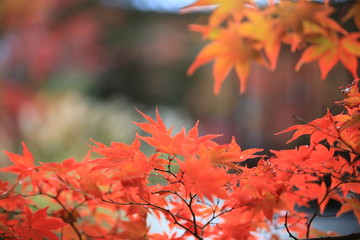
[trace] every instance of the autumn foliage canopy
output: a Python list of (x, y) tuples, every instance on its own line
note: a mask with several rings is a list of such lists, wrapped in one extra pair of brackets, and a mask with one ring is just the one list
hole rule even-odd
[[(289, 236), (294, 239), (337, 236), (337, 232), (324, 232), (314, 228), (312, 224), (314, 219), (323, 215), (330, 199), (342, 204), (335, 217), (341, 216), (344, 212), (353, 211), (360, 225), (360, 202), (357, 197), (360, 192), (360, 101), (359, 80), (355, 80), (352, 84), (343, 89), (344, 99), (336, 102), (344, 108), (341, 114), (333, 115), (329, 110), (325, 116), (303, 124), (290, 127), (283, 132), (293, 132), (290, 142), (302, 136), (309, 136), (309, 143), (292, 149), (275, 151), (265, 154), (263, 149), (242, 149), (233, 138), (229, 144), (219, 144), (214, 141), (219, 135), (198, 136), (198, 122), (188, 132), (184, 129), (177, 132), (165, 125), (158, 111), (154, 119), (141, 112), (144, 122), (135, 122), (141, 131), (130, 145), (114, 142), (108, 146), (91, 139), (90, 151), (82, 160), (70, 158), (58, 163), (46, 163), (34, 158), (24, 142), (22, 154), (5, 152), (12, 164), (0, 169), (1, 173), (11, 173), (16, 176), (12, 182), (0, 180), (0, 239), (50, 240), (93, 239), (200, 239), (239, 240), (265, 239), (264, 235), (258, 237), (260, 232), (265, 233), (267, 239), (279, 239), (283, 236)], [(245, 91), (251, 60), (271, 68), (275, 68), (281, 45), (288, 44), (294, 50), (305, 48), (296, 67), (312, 61), (318, 61), (323, 79), (339, 60), (357, 78), (357, 58), (360, 54), (360, 32), (349, 32), (329, 16), (335, 9), (327, 5), (303, 1), (280, 1), (262, 10), (251, 1), (229, 0), (199, 0), (182, 11), (191, 11), (195, 6), (216, 5), (206, 26), (192, 25), (191, 29), (202, 33), (203, 37), (211, 41), (199, 54), (188, 70), (191, 75), (199, 66), (214, 60), (215, 93), (219, 92), (222, 83), (231, 69), (235, 70), (241, 82), (241, 92)], [(343, 21), (354, 21), (360, 28), (359, 1), (350, 8)], [(154, 219), (151, 224), (166, 224), (169, 229), (160, 233), (151, 233), (149, 219), (150, 214)], [(145, 154), (142, 147), (145, 143), (152, 149), (150, 154)], [(299, 208), (308, 208), (312, 211), (302, 212)]]

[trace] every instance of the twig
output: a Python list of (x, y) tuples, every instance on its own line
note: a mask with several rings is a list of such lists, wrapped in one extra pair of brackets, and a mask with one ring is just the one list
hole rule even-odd
[(294, 239), (295, 240), (300, 240), (294, 236), (290, 231), (287, 224), (288, 214), (288, 212), (286, 212), (285, 217), (285, 221), (284, 225), (288, 234), (289, 234), (289, 237)]

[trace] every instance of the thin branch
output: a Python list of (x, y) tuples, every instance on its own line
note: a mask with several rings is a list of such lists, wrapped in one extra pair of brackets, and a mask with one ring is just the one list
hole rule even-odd
[[(207, 225), (208, 225), (215, 219), (231, 211), (236, 208), (237, 208), (236, 206), (236, 202), (234, 205), (234, 206), (229, 209), (224, 210), (219, 213), (220, 214), (215, 215), (215, 212), (213, 212), (213, 216), (212, 217), (208, 222), (204, 224), (202, 228), (204, 229)], [(246, 204), (242, 206), (248, 205)]]
[[(307, 224), (306, 238), (309, 238), (310, 233), (311, 225), (313, 221), (318, 214), (318, 208), (314, 213), (309, 220), (308, 219), (306, 226)], [(321, 204), (320, 202), (319, 205)]]
[[(73, 210), (71, 211), (69, 211), (66, 207), (58, 198), (59, 195), (61, 191), (56, 194), (58, 195), (54, 196), (50, 195), (51, 194), (44, 193), (40, 187), (38, 185), (39, 192), (46, 196), (47, 196), (55, 200), (67, 213), (68, 214), (72, 217), (73, 215)], [(82, 240), (82, 238), (81, 234), (75, 225), (73, 221), (69, 221), (71, 222), (68, 222), (75, 232), (79, 239), (80, 240)]]
[(176, 215), (171, 212), (170, 210), (151, 203), (142, 197), (143, 196), (138, 195), (144, 202), (145, 203), (132, 202), (126, 203), (122, 203), (116, 202), (110, 199), (108, 200), (106, 200), (101, 197), (99, 198), (104, 202), (119, 205), (125, 205), (123, 206), (133, 205), (148, 206), (152, 208), (160, 210), (169, 214), (174, 221), (174, 223), (178, 225), (185, 230), (193, 235), (196, 239), (201, 240), (203, 240), (199, 235), (192, 231), (188, 228), (182, 224), (177, 220)]
[[(176, 215), (175, 215), (168, 209), (166, 209), (162, 207), (152, 204), (146, 200), (144, 199), (139, 195), (139, 196), (143, 201), (147, 203), (147, 205), (160, 210), (167, 212), (173, 219), (175, 224), (179, 225), (181, 227), (185, 230), (192, 234), (196, 239), (203, 240), (195, 231), (192, 231), (188, 228), (182, 224), (176, 219)], [(196, 225), (195, 228), (196, 230)]]
[(132, 202), (124, 203), (116, 202), (111, 199), (108, 200), (104, 199), (101, 195), (99, 198), (104, 202), (118, 205), (126, 206), (133, 205), (137, 205), (148, 206), (151, 204), (145, 203)]
[(198, 234), (198, 227), (196, 219), (196, 216), (192, 208), (192, 204), (193, 200), (196, 196), (196, 193), (193, 197), (191, 193), (190, 192), (190, 200), (188, 204), (187, 204), (185, 200), (185, 202), (187, 205), (191, 213), (193, 221), (194, 231), (197, 236)]
[(286, 212), (285, 217), (285, 221), (284, 225), (288, 234), (289, 234), (289, 237), (294, 239), (295, 240), (300, 240), (294, 236), (290, 231), (288, 227), (287, 221), (288, 219), (288, 212)]
[(309, 238), (310, 232), (310, 228), (312, 223), (315, 218), (315, 217), (319, 215), (319, 209), (321, 204), (323, 204), (323, 203), (332, 191), (338, 188), (344, 182), (340, 182), (333, 187), (334, 188), (327, 189), (326, 193), (323, 197), (322, 199), (318, 204), (316, 209), (314, 213), (310, 219), (307, 224), (307, 227), (306, 238)]

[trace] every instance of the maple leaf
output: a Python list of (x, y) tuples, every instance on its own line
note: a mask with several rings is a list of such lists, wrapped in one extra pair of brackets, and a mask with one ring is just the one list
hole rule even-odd
[(27, 204), (29, 204), (29, 199), (24, 198), (21, 194), (16, 194), (15, 189), (21, 181), (22, 180), (18, 178), (15, 183), (11, 185), (10, 187), (8, 182), (4, 182), (0, 180), (0, 205), (2, 209), (6, 209), (6, 211), (15, 211)]
[(188, 29), (195, 32), (199, 32), (204, 40), (207, 39), (215, 39), (219, 32), (219, 30), (218, 28), (214, 28), (207, 25), (191, 24), (188, 27)]
[(129, 219), (129, 221), (122, 221), (120, 222), (120, 226), (122, 230), (117, 236), (121, 238), (121, 239), (125, 239), (144, 240), (149, 238), (147, 237), (150, 227), (151, 226), (147, 226), (147, 211), (145, 208), (141, 207), (135, 207), (133, 213), (132, 211), (128, 211), (127, 216)]
[(2, 182), (4, 181), (0, 180), (0, 200), (8, 198), (12, 195), (13, 195), (14, 191), (15, 191), (15, 187), (19, 184), (19, 179), (17, 179), (17, 181), (10, 187), (8, 187), (9, 182)]
[(152, 134), (156, 132), (165, 132), (171, 134), (172, 130), (171, 128), (169, 129), (166, 128), (166, 126), (160, 116), (158, 110), (158, 108), (156, 108), (156, 121), (147, 115), (141, 112), (140, 110), (136, 109), (149, 123), (141, 123), (133, 122), (143, 130), (148, 133)]
[(346, 36), (339, 38), (337, 35), (333, 34), (329, 36), (318, 36), (311, 39), (312, 45), (307, 48), (303, 53), (301, 57), (296, 65), (295, 70), (298, 71), (303, 64), (311, 62), (317, 60), (321, 71), (321, 79), (325, 79), (329, 71), (340, 61), (352, 74), (356, 78), (358, 77), (357, 70), (358, 63), (357, 62), (357, 57), (360, 56), (360, 41), (356, 40), (360, 38), (360, 33), (351, 33)]
[(237, 161), (235, 162), (241, 162), (246, 160), (252, 158), (260, 157), (262, 155), (254, 155), (255, 153), (263, 151), (263, 149), (255, 148), (254, 148), (243, 150), (241, 148), (236, 142), (235, 136), (234, 138), (233, 136), (229, 145), (228, 143), (228, 152), (237, 154)]
[(281, 198), (278, 196), (274, 194), (269, 192), (265, 192), (263, 195), (263, 199), (256, 202), (255, 208), (257, 211), (261, 211), (268, 220), (271, 221), (273, 220), (273, 216), (276, 209), (287, 209), (287, 202), (288, 202), (286, 198)]
[(16, 165), (8, 166), (9, 167), (0, 168), (0, 171), (7, 172), (11, 172), (19, 175), (20, 178), (32, 175), (36, 167), (34, 165), (34, 158), (32, 154), (24, 143), (22, 143), (23, 149), (23, 155), (21, 155), (4, 151), (5, 154), (8, 155), (10, 161), (14, 163)]
[(166, 153), (173, 154), (177, 152), (175, 149), (183, 143), (185, 139), (185, 134), (183, 130), (175, 136), (171, 137), (172, 132), (172, 128), (168, 129), (167, 130), (166, 126), (160, 116), (157, 107), (156, 110), (156, 121), (147, 115), (136, 109), (148, 122), (142, 123), (132, 122), (138, 126), (144, 131), (151, 134), (153, 137), (139, 137), (143, 140), (149, 144), (157, 148), (161, 151)]
[(201, 143), (206, 145), (211, 144), (210, 140), (220, 135), (207, 135), (199, 137), (198, 134), (198, 121), (194, 126), (186, 135), (185, 128), (182, 128), (180, 132), (172, 136), (172, 128), (167, 129), (160, 116), (157, 109), (156, 111), (156, 122), (151, 118), (145, 114), (139, 111), (149, 123), (134, 123), (142, 129), (152, 135), (151, 137), (138, 137), (150, 145), (155, 147), (159, 151), (170, 154), (174, 155), (178, 154), (186, 156), (194, 154)]
[(351, 109), (360, 107), (360, 94), (359, 87), (360, 79), (356, 79), (351, 85), (343, 90), (342, 91), (345, 97), (345, 99), (341, 101), (337, 101), (336, 103), (345, 105), (347, 108)]
[(240, 21), (242, 19), (244, 10), (251, 7), (253, 8), (257, 8), (256, 4), (254, 4), (252, 0), (197, 0), (197, 1), (183, 8), (182, 8), (181, 12), (184, 13), (190, 12), (194, 8), (211, 6), (215, 8), (214, 9), (209, 18), (209, 27), (217, 27), (227, 20), (231, 17), (235, 18), (236, 21)]
[(199, 121), (197, 121), (193, 128), (191, 128), (188, 132), (185, 140), (185, 144), (184, 148), (185, 148), (187, 152), (194, 154), (198, 151), (199, 146), (205, 146), (209, 148), (210, 148), (216, 145), (213, 141), (209, 141), (222, 135), (212, 134), (210, 134), (202, 136), (199, 136), (198, 131)]
[(280, 134), (286, 132), (296, 130), (291, 139), (285, 143), (290, 143), (298, 138), (303, 135), (311, 135), (311, 144), (315, 144), (320, 142), (325, 139), (333, 146), (335, 141), (339, 141), (339, 133), (337, 127), (338, 126), (337, 122), (341, 122), (348, 119), (348, 116), (342, 115), (333, 116), (329, 110), (326, 115), (321, 118), (316, 119), (305, 125), (296, 125), (292, 126), (287, 129), (276, 134)]
[[(118, 221), (118, 219), (114, 217), (110, 212), (105, 211), (108, 210), (112, 211), (112, 209), (106, 209), (93, 208), (89, 214), (93, 217), (93, 221), (85, 221), (81, 223), (81, 229), (83, 230), (84, 234), (85, 235), (89, 236), (90, 235), (94, 239), (103, 239), (100, 237), (104, 236), (108, 237), (104, 239), (111, 239), (112, 235), (116, 233), (116, 229)], [(116, 240), (118, 238), (112, 237)]]
[(45, 163), (39, 162), (42, 164), (41, 170), (54, 172), (62, 176), (63, 176), (67, 174), (72, 171), (76, 170), (77, 168), (81, 166), (81, 164), (77, 162), (76, 162), (74, 158), (70, 158), (65, 160), (61, 163)]
[(33, 214), (29, 208), (27, 207), (25, 211), (26, 218), (25, 218), (23, 223), (19, 230), (23, 240), (43, 240), (44, 237), (50, 240), (56, 240), (60, 239), (51, 231), (59, 228), (64, 226), (66, 224), (61, 221), (57, 219), (48, 217), (47, 212), (48, 207), (39, 210)]
[(271, 64), (271, 68), (273, 71), (276, 67), (277, 60), (280, 52), (281, 44), (281, 38), (283, 34), (283, 28), (276, 25), (276, 21), (269, 17), (265, 12), (255, 11), (246, 11), (244, 14), (249, 20), (241, 23), (238, 28), (239, 32), (242, 36), (250, 38), (260, 42)]
[(348, 211), (353, 211), (357, 219), (359, 224), (360, 224), (360, 200), (353, 196), (350, 198), (345, 199), (345, 204), (342, 205), (340, 209), (336, 215), (339, 216), (344, 213)]
[(360, 150), (360, 131), (359, 133), (360, 125), (360, 114), (358, 111), (354, 111), (350, 116), (349, 119), (339, 126), (340, 136), (343, 144), (342, 148), (347, 149), (351, 151), (359, 152)]
[[(62, 232), (62, 239), (60, 240), (70, 240), (79, 239), (79, 236), (71, 225), (68, 225), (64, 226), (61, 232)], [(86, 238), (85, 234), (81, 234), (82, 239), (86, 239)]]
[(197, 159), (191, 158), (186, 158), (184, 162), (179, 162), (179, 164), (183, 173), (184, 183), (187, 197), (190, 194), (197, 194), (202, 201), (204, 201), (204, 197), (211, 201), (213, 200), (213, 196), (223, 199), (227, 199), (228, 195), (226, 191), (224, 186), (227, 182), (229, 177), (224, 169), (212, 167), (210, 163), (210, 159), (206, 158)]
[(222, 223), (217, 227), (215, 227), (214, 231), (216, 237), (210, 239), (218, 240), (227, 239), (225, 240), (232, 239), (238, 239), (255, 240), (256, 238), (251, 235), (251, 231), (254, 231), (258, 227), (256, 222), (252, 221), (255, 215), (248, 211), (244, 212), (241, 208), (231, 210), (228, 214), (223, 215), (221, 219)]
[(115, 142), (111, 142), (111, 144), (109, 147), (104, 144), (91, 140), (98, 146), (91, 146), (92, 150), (96, 153), (97, 153), (104, 157), (102, 158), (88, 161), (91, 163), (95, 163), (98, 165), (102, 165), (103, 167), (110, 168), (117, 165), (116, 164), (116, 163), (129, 160), (129, 159), (133, 158), (135, 154), (139, 151), (140, 145), (141, 145), (137, 135), (136, 136), (134, 142), (130, 145), (129, 145), (122, 143)]
[(346, 184), (342, 184), (340, 187), (341, 191), (342, 192), (344, 196), (346, 196), (350, 193), (360, 194), (360, 184), (358, 183), (360, 180), (360, 176), (358, 175), (354, 177), (354, 182), (350, 182)]
[(84, 190), (84, 193), (92, 195), (95, 197), (100, 197), (102, 196), (102, 192), (99, 186), (99, 181), (104, 179), (105, 177), (102, 172), (96, 171), (89, 171), (81, 177), (80, 183), (80, 187), (83, 192)]
[(230, 153), (226, 151), (226, 146), (216, 146), (209, 148), (204, 147), (206, 146), (201, 145), (198, 151), (197, 155), (201, 158), (209, 158), (211, 163), (215, 166), (221, 166), (230, 168), (238, 171), (238, 167), (233, 163), (239, 161), (238, 154), (234, 153)]
[(214, 94), (219, 94), (223, 82), (233, 68), (234, 68), (240, 82), (240, 93), (244, 93), (246, 89), (247, 81), (249, 74), (251, 61), (255, 61), (265, 66), (269, 66), (261, 52), (261, 45), (255, 42), (241, 36), (237, 26), (233, 24), (230, 24), (226, 29), (222, 29), (214, 40), (203, 48), (189, 68), (187, 72), (188, 75), (192, 75), (197, 68), (211, 61), (214, 61), (213, 70), (213, 75), (215, 80), (214, 89)]
[(342, 198), (336, 193), (334, 191), (330, 191), (329, 193), (329, 189), (326, 185), (324, 181), (322, 183), (321, 181), (320, 189), (315, 191), (317, 192), (317, 201), (319, 205), (319, 209), (321, 214), (323, 214), (326, 207), (330, 199), (333, 199), (339, 201), (340, 203), (343, 202)]
[(352, 18), (354, 18), (354, 21), (359, 30), (360, 28), (360, 1), (357, 1), (356, 3), (352, 5), (352, 6), (348, 11), (344, 17), (343, 16), (342, 21), (346, 22), (347, 21)]
[(276, 173), (273, 168), (269, 161), (260, 160), (257, 167), (253, 168), (241, 167), (243, 172), (240, 178), (240, 186), (242, 183), (242, 187), (248, 190), (254, 198), (263, 198), (266, 192), (272, 192), (272, 194), (277, 195), (276, 191), (277, 185)]
[(300, 36), (304, 34), (304, 26), (310, 23), (312, 27), (316, 27), (318, 33), (326, 33), (326, 30), (333, 32), (339, 32), (343, 34), (347, 34), (347, 32), (335, 21), (329, 17), (334, 11), (334, 8), (321, 4), (311, 1), (280, 1), (280, 3), (275, 5), (269, 11), (271, 15), (275, 15), (281, 25), (283, 25), (285, 32), (294, 32), (300, 35)]
[(236, 142), (235, 137), (232, 137), (231, 143), (223, 145), (214, 145), (210, 147), (201, 144), (197, 151), (197, 155), (201, 158), (209, 158), (212, 165), (217, 166), (227, 167), (237, 171), (239, 171), (239, 167), (235, 164), (241, 162), (242, 162), (248, 159), (253, 158), (259, 157), (259, 155), (254, 155), (255, 153), (264, 150), (262, 149), (256, 149), (258, 148), (244, 150), (242, 151), (240, 146)]

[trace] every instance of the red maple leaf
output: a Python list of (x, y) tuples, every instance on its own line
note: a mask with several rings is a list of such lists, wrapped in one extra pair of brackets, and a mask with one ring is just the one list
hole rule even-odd
[(344, 203), (337, 214), (337, 216), (339, 216), (344, 213), (352, 210), (354, 214), (357, 219), (359, 224), (360, 224), (360, 200), (353, 196), (350, 198), (346, 198), (345, 201), (345, 205)]
[(139, 136), (139, 138), (155, 148), (159, 151), (170, 154), (179, 154), (184, 155), (194, 154), (201, 143), (205, 145), (213, 144), (210, 140), (220, 135), (207, 135), (199, 137), (198, 134), (198, 121), (193, 128), (189, 130), (187, 135), (184, 128), (179, 132), (172, 136), (172, 128), (167, 129), (157, 110), (156, 111), (156, 121), (150, 117), (138, 110), (138, 112), (149, 122), (139, 123), (133, 122), (139, 127), (146, 132), (151, 134), (151, 137), (145, 137)]
[(27, 207), (25, 210), (26, 219), (25, 217), (22, 227), (21, 225), (18, 230), (19, 234), (23, 240), (42, 240), (45, 238), (51, 240), (57, 240), (59, 239), (56, 234), (51, 231), (64, 226), (66, 224), (61, 221), (57, 219), (48, 217), (47, 212), (48, 207), (39, 210), (33, 214), (29, 208)]
[(13, 173), (18, 174), (20, 178), (23, 177), (29, 176), (33, 174), (36, 167), (34, 165), (34, 159), (32, 154), (24, 143), (22, 143), (23, 149), (23, 155), (21, 155), (4, 151), (5, 154), (8, 155), (10, 161), (14, 163), (16, 165), (12, 165), (4, 168), (0, 168), (0, 171)]
[(183, 172), (183, 180), (185, 184), (186, 197), (189, 193), (193, 194), (197, 194), (202, 201), (204, 201), (204, 197), (211, 201), (213, 200), (213, 196), (223, 199), (227, 199), (228, 195), (225, 189), (225, 186), (228, 181), (228, 176), (225, 169), (221, 168), (217, 168), (212, 166), (209, 158), (204, 158), (198, 159), (192, 158), (188, 158), (183, 162), (179, 162), (180, 167)]

